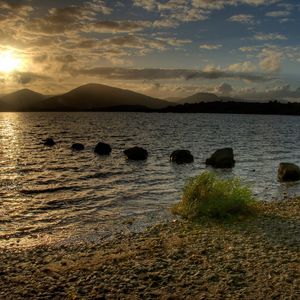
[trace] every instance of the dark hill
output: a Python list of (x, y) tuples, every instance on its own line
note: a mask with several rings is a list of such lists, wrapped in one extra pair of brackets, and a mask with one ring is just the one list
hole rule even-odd
[(4, 96), (0, 98), (0, 110), (3, 111), (29, 111), (35, 108), (36, 105), (43, 100), (48, 97), (44, 95), (33, 91), (28, 89), (23, 89), (18, 91), (17, 91)]
[(138, 93), (129, 90), (125, 90), (104, 85), (98, 84), (87, 84), (62, 95), (52, 97), (41, 102), (37, 110), (48, 111), (88, 111), (107, 110), (108, 108), (129, 106), (136, 107), (145, 107), (159, 109), (172, 104), (169, 102), (157, 99)]

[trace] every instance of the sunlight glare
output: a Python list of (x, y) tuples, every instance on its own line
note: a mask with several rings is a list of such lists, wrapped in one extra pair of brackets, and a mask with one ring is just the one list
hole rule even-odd
[(8, 51), (0, 53), (0, 72), (7, 73), (13, 72), (14, 71), (20, 68), (21, 64), (21, 60), (16, 57), (15, 56), (12, 52)]

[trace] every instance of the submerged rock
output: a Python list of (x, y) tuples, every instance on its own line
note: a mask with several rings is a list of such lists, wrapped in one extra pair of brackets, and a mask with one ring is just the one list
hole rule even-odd
[(74, 143), (71, 147), (72, 151), (73, 150), (79, 151), (84, 150), (85, 146), (83, 144), (79, 143)]
[(50, 146), (50, 147), (55, 145), (56, 144), (54, 140), (51, 138), (46, 138), (48, 139), (44, 140), (44, 145), (46, 146)]
[(224, 149), (219, 149), (214, 152), (210, 158), (206, 160), (206, 165), (210, 165), (215, 168), (230, 168), (234, 167), (235, 163), (234, 157), (233, 150), (232, 148), (222, 148)]
[(105, 143), (99, 142), (96, 146), (94, 150), (94, 152), (98, 154), (99, 155), (109, 155), (111, 153), (112, 149), (110, 145)]
[(171, 154), (170, 159), (171, 162), (176, 162), (174, 163), (181, 164), (192, 163), (194, 161), (194, 157), (193, 156), (189, 150), (176, 150)]
[(128, 149), (127, 149), (123, 152), (127, 157), (130, 160), (146, 160), (148, 156), (148, 151), (140, 147), (133, 147)]
[(300, 168), (296, 165), (292, 163), (280, 163), (278, 169), (278, 177), (279, 181), (284, 182), (292, 181), (296, 181), (300, 180)]

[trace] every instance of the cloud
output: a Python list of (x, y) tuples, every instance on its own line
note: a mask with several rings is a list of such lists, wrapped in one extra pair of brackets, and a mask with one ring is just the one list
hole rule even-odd
[(69, 54), (68, 55), (56, 56), (55, 59), (56, 61), (64, 63), (70, 63), (75, 62), (77, 61), (75, 57), (73, 55)]
[(113, 9), (108, 6), (107, 3), (108, 1), (97, 0), (93, 0), (89, 2), (86, 2), (85, 6), (88, 8), (89, 8), (96, 13), (99, 13), (104, 15), (108, 15), (112, 13), (113, 11)]
[(278, 53), (277, 54), (274, 59), (279, 59), (277, 63), (281, 63), (282, 59), (288, 59), (293, 62), (300, 62), (300, 46), (278, 46), (270, 44), (263, 44), (265, 45), (249, 46), (239, 47), (240, 52), (251, 53), (252, 58), (256, 54), (253, 52), (259, 52), (258, 56), (257, 56), (259, 59), (266, 58), (270, 55), (270, 61), (274, 55), (274, 53)]
[[(248, 5), (253, 6), (268, 5), (273, 4), (279, 2), (279, 0), (212, 0), (214, 1), (206, 0), (193, 0), (189, 1), (183, 0), (169, 0), (164, 2), (156, 0), (133, 0), (133, 5), (137, 7), (143, 8), (148, 11), (157, 12), (163, 20), (172, 20), (167, 23), (166, 21), (158, 21), (162, 24), (171, 24), (174, 26), (180, 23), (198, 21), (203, 21), (208, 19), (214, 10), (221, 10), (228, 6)], [(236, 16), (237, 20), (233, 17), (232, 21), (240, 22), (245, 23), (252, 24), (256, 23), (252, 15), (240, 15), (240, 17)]]
[(0, 10), (12, 11), (19, 14), (23, 15), (27, 15), (29, 12), (33, 11), (33, 7), (27, 2), (29, 1), (21, 1), (23, 0), (13, 3), (12, 1), (2, 0), (0, 2)]
[(147, 28), (151, 27), (153, 25), (152, 22), (148, 21), (99, 21), (97, 22), (91, 23), (87, 25), (85, 30), (88, 32), (110, 33), (134, 32), (142, 31)]
[(255, 46), (243, 46), (245, 47), (241, 47), (238, 49), (242, 52), (254, 52), (259, 50), (259, 47)]
[(178, 47), (188, 44), (192, 43), (192, 40), (188, 39), (184, 39), (168, 38), (158, 38), (158, 40), (161, 40), (167, 42), (168, 45), (169, 43), (169, 45)]
[(273, 80), (275, 78), (265, 75), (254, 74), (242, 72), (231, 72), (225, 69), (223, 70), (215, 68), (209, 66), (202, 70), (184, 69), (162, 69), (150, 68), (146, 69), (122, 68), (100, 67), (89, 69), (83, 69), (71, 70), (71, 74), (74, 76), (78, 75), (82, 75), (103, 78), (114, 80), (159, 80), (182, 79), (187, 81), (191, 80), (200, 79), (206, 79), (210, 80), (221, 79), (232, 79), (239, 80), (241, 79), (253, 82), (261, 82)]
[(133, 4), (138, 7), (144, 8), (146, 10), (150, 11), (154, 10), (157, 6), (157, 4), (158, 4), (156, 0), (133, 0)]
[(272, 11), (267, 13), (266, 12), (266, 16), (271, 17), (276, 17), (274, 18), (281, 17), (286, 17), (290, 15), (290, 12), (288, 11)]
[(290, 100), (294, 101), (295, 99), (299, 99), (300, 101), (300, 87), (293, 89), (290, 85), (286, 84), (287, 85), (276, 86), (266, 89), (263, 91), (259, 91), (254, 88), (249, 88), (243, 89), (239, 92), (239, 96), (246, 99), (261, 100)]
[(181, 23), (182, 22), (186, 22), (203, 21), (208, 19), (208, 16), (209, 12), (200, 9), (189, 5), (186, 1), (178, 0), (172, 0), (174, 1), (169, 1), (165, 3), (159, 3), (158, 8), (159, 11), (162, 17), (175, 20)]
[(289, 22), (294, 20), (290, 18), (281, 18), (279, 21), (281, 24), (284, 23)]
[[(72, 87), (95, 79), (108, 84), (113, 83), (137, 88), (145, 82), (152, 82), (152, 90), (168, 92), (161, 86), (174, 83), (188, 86), (211, 85), (211, 92), (216, 86), (221, 88), (221, 82), (239, 81), (239, 85), (249, 85), (271, 81), (278, 78), (283, 59), (295, 62), (300, 61), (300, 46), (287, 47), (283, 42), (277, 47), (270, 45), (274, 41), (285, 41), (288, 37), (280, 33), (261, 33), (253, 33), (257, 41), (268, 41), (263, 43), (241, 37), (241, 42), (236, 42), (243, 32), (222, 33), (230, 24), (223, 19), (225, 14), (216, 12), (227, 7), (226, 16), (233, 22), (248, 24), (258, 24), (255, 11), (260, 11), (259, 15), (266, 13), (267, 5), (278, 3), (278, 5), (268, 9), (269, 13), (279, 11), (292, 11), (287, 7), (281, 6), (278, 1), (242, 0), (144, 0), (120, 1), (108, 1), (88, 0), (68, 2), (77, 5), (63, 6), (68, 1), (50, 1), (45, 4), (41, 1), (0, 0), (0, 52), (12, 48), (22, 60), (28, 64), (24, 71), (34, 70), (34, 74), (30, 72), (16, 75), (14, 79), (21, 84), (30, 84), (47, 88), (59, 82), (60, 86)], [(184, 66), (193, 62), (195, 67), (202, 62), (208, 63), (209, 53), (224, 46), (224, 52), (217, 60), (223, 67), (209, 66), (198, 69), (189, 69)], [(218, 32), (209, 27), (210, 23), (204, 21), (212, 17), (219, 18), (222, 14), (222, 29)], [(156, 67), (173, 62), (174, 69), (160, 69)], [(199, 21), (203, 24), (183, 25), (183, 23)], [(226, 58), (233, 63), (223, 66)], [(40, 76), (40, 74), (50, 75), (51, 79)], [(160, 84), (159, 88), (155, 85), (153, 81)], [(153, 66), (153, 68), (143, 68), (143, 66)], [(170, 60), (164, 61), (170, 54)], [(245, 5), (253, 6), (250, 10)], [(292, 65), (287, 65), (285, 71)], [(255, 10), (259, 6), (266, 6)], [(238, 48), (242, 52), (235, 52)], [(254, 14), (243, 13), (248, 11)], [(104, 66), (111, 67), (105, 70)], [(185, 46), (191, 44), (190, 48)]]
[[(291, 11), (295, 9), (297, 7), (293, 4), (289, 3), (280, 3), (278, 4), (277, 5), (277, 6), (286, 10)], [(298, 6), (299, 8), (299, 5)]]
[(212, 50), (216, 50), (221, 48), (224, 46), (221, 44), (203, 44), (199, 46), (201, 49)]
[(227, 67), (227, 70), (233, 72), (235, 72), (252, 73), (256, 71), (256, 67), (252, 62), (248, 61), (245, 62), (232, 64)]
[(215, 91), (213, 91), (217, 94), (219, 94), (225, 96), (230, 96), (231, 92), (232, 94), (233, 88), (230, 84), (226, 83), (223, 83), (215, 87)]
[(111, 11), (111, 9), (107, 7), (104, 1), (99, 1), (95, 0), (91, 2), (85, 2), (80, 5), (76, 6), (72, 6), (56, 8), (52, 8), (48, 10), (48, 15), (41, 17), (37, 17), (27, 20), (25, 27), (25, 31), (32, 33), (37, 33), (47, 35), (59, 34), (62, 35), (68, 32), (77, 32), (83, 30), (87, 23), (89, 23), (95, 20), (96, 15), (100, 13), (105, 14), (109, 14)]
[(280, 0), (242, 0), (238, 1), (235, 2), (238, 2), (251, 5), (252, 6), (256, 6), (265, 5), (265, 6), (274, 4), (280, 2)]
[(104, 40), (100, 43), (103, 45), (114, 46), (129, 48), (143, 49), (148, 48), (163, 50), (164, 50), (166, 46), (164, 42), (160, 40), (154, 39), (146, 39), (142, 37), (133, 35), (128, 35), (126, 36), (119, 36), (117, 37)]
[(259, 56), (260, 60), (259, 64), (262, 71), (267, 72), (273, 73), (275, 72), (279, 72), (281, 68), (281, 63), (283, 55), (282, 53), (277, 50), (268, 48), (264, 48), (260, 54)]
[[(227, 6), (236, 6), (246, 4), (251, 6), (270, 5), (278, 2), (281, 0), (212, 0), (214, 1), (208, 0), (191, 0), (191, 6), (197, 8), (205, 10), (220, 10)], [(167, 7), (172, 8), (176, 7), (176, 5), (180, 5), (185, 4), (190, 2), (183, 0), (170, 0), (163, 4), (159, 1), (151, 0), (134, 0), (135, 4), (141, 7), (145, 5), (147, 9), (152, 10), (163, 7)]]
[(289, 39), (284, 35), (279, 33), (257, 33), (254, 37), (255, 40), (265, 41), (272, 40), (285, 40)]
[(36, 81), (47, 81), (51, 79), (51, 77), (35, 73), (31, 72), (15, 72), (13, 75), (14, 80), (19, 84), (25, 85)]
[(48, 55), (46, 54), (39, 55), (41, 54), (37, 55), (32, 58), (33, 62), (38, 63), (43, 63), (47, 61), (48, 57)]
[(238, 14), (240, 15), (235, 15), (230, 17), (228, 20), (228, 21), (241, 23), (248, 24), (253, 24), (251, 25), (255, 24), (255, 19), (253, 15), (243, 14)]
[(226, 6), (236, 6), (246, 4), (252, 6), (268, 5), (276, 3), (280, 1), (281, 0), (216, 0), (212, 1), (208, 0), (192, 0), (193, 5), (197, 7), (199, 7), (203, 9), (216, 10), (220, 10), (224, 8)]

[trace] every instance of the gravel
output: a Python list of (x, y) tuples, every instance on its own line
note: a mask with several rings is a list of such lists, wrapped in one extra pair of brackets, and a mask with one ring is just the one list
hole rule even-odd
[(41, 246), (31, 249), (0, 249), (1, 260), (0, 265), (0, 299), (248, 299), (300, 299), (300, 259), (299, 255), (300, 237), (300, 199), (290, 199), (285, 201), (261, 204), (257, 216), (235, 222), (216, 222), (209, 220), (201, 220), (197, 223), (182, 221), (171, 222), (155, 226), (142, 233), (119, 235), (115, 239), (99, 244), (83, 244), (64, 246)]

